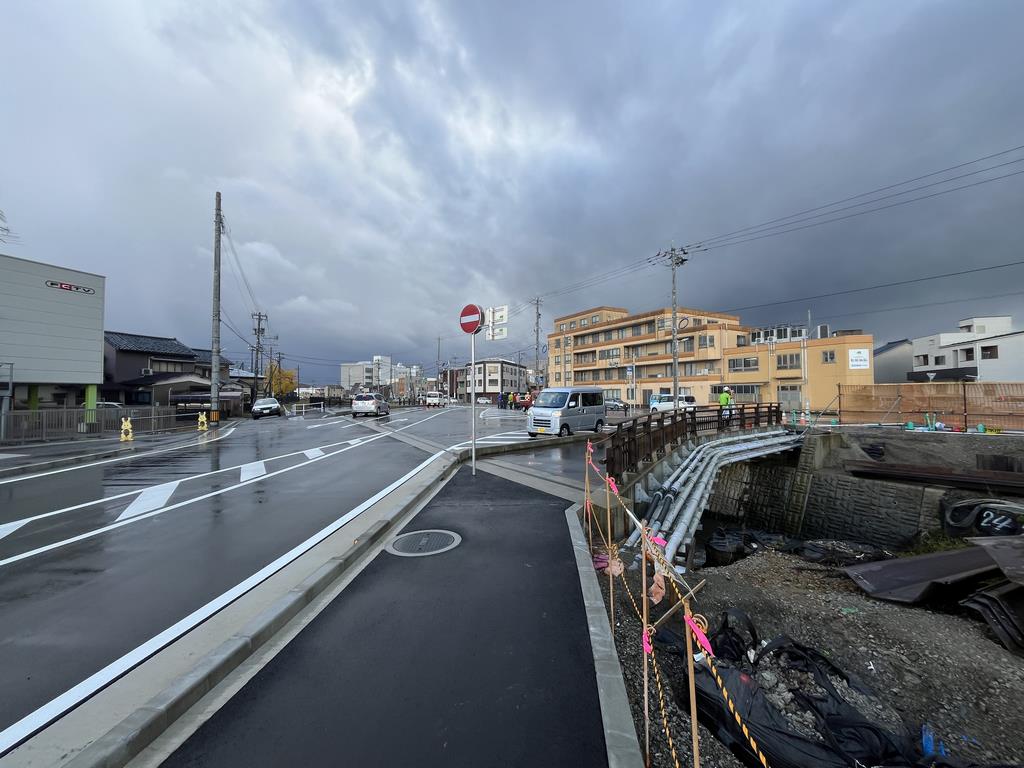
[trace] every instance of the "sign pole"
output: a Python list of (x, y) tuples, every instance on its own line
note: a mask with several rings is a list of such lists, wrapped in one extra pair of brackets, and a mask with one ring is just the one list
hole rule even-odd
[(471, 427), (471, 472), (472, 476), (476, 476), (476, 418), (475, 414), (476, 400), (475, 371), (475, 344), (476, 334), (471, 334), (471, 364), (470, 368), (471, 382), (471, 401), (470, 405)]

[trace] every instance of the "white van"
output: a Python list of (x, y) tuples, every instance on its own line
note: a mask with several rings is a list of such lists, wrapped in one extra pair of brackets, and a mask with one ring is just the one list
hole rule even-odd
[(527, 413), (527, 431), (531, 438), (541, 434), (556, 434), (565, 436), (581, 430), (592, 430), (600, 433), (606, 421), (606, 413), (603, 390), (595, 387), (559, 387), (543, 389), (536, 397)]
[(426, 407), (444, 407), (446, 404), (446, 399), (440, 392), (426, 392), (425, 403)]

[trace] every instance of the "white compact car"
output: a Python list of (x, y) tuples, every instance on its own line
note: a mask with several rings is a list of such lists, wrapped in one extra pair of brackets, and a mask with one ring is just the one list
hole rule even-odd
[(379, 393), (362, 393), (354, 396), (352, 403), (352, 413), (353, 417), (364, 415), (380, 416), (390, 414), (390, 406), (386, 399)]

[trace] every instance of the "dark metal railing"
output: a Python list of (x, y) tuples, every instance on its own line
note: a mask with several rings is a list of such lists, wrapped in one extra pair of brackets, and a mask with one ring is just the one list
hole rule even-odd
[(740, 403), (728, 408), (715, 406), (649, 413), (620, 422), (606, 442), (605, 461), (608, 474), (621, 479), (622, 472), (636, 471), (641, 462), (663, 457), (670, 447), (684, 439), (708, 434), (778, 425), (782, 424), (782, 409), (778, 403)]

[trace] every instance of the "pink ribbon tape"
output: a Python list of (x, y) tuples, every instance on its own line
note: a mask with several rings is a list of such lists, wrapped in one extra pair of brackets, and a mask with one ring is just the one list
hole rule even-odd
[(714, 656), (711, 646), (705, 634), (694, 621), (691, 616), (686, 616), (685, 621), (695, 636), (698, 643), (708, 656), (713, 658)]

